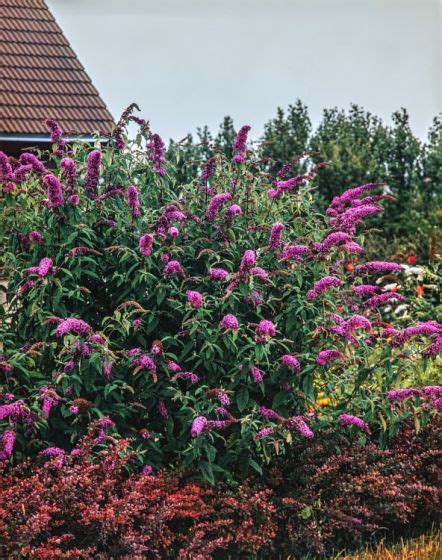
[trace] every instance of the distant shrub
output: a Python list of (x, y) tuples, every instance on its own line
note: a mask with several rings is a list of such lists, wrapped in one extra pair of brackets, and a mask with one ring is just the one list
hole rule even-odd
[(378, 433), (383, 444), (396, 432), (401, 420), (414, 413), (423, 424), (439, 405), (441, 388), (416, 389), (405, 398), (388, 395), (423, 356), (430, 361), (440, 350), (442, 326), (431, 321), (397, 330), (383, 320), (383, 308), (402, 302), (400, 294), (382, 290), (371, 282), (380, 275), (401, 276), (404, 267), (397, 263), (363, 260), (362, 235), (356, 232), (367, 219), (381, 214), (383, 196), (373, 183), (349, 190), (334, 199), (324, 215), (315, 210), (311, 193), (320, 164), (295, 177), (289, 163), (274, 178), (268, 175), (247, 145), (248, 126), (241, 128), (232, 145), (232, 159), (214, 153), (192, 184), (179, 185), (171, 178), (163, 142), (139, 118), (140, 132), (134, 142), (127, 142), (123, 128), (132, 116), (129, 108), (109, 142), (94, 148), (78, 143), (70, 147), (60, 139), (60, 131), (51, 123), (55, 144), (52, 154), (22, 154), (17, 162), (1, 154), (1, 249), (7, 299), (0, 326), (3, 342), (0, 420), (4, 429), (1, 457), (8, 458), (14, 445), (19, 457), (37, 452), (47, 445), (68, 448), (84, 433), (91, 419), (109, 416), (122, 436), (132, 438), (137, 461), (158, 468), (169, 464), (198, 465), (206, 480), (231, 476), (232, 470), (257, 470), (294, 440), (337, 429), (359, 436), (362, 443), (371, 429)]

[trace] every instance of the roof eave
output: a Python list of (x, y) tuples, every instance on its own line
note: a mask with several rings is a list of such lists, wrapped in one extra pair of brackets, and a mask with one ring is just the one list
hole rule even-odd
[[(9, 133), (4, 133), (0, 132), (0, 141), (15, 142), (20, 143), (24, 142), (47, 143), (51, 143), (50, 135), (40, 134), (31, 134)], [(82, 134), (76, 134), (74, 135), (63, 135), (63, 139), (69, 142), (77, 141), (88, 142), (94, 142), (98, 139), (102, 142), (108, 141), (110, 136), (97, 136)]]

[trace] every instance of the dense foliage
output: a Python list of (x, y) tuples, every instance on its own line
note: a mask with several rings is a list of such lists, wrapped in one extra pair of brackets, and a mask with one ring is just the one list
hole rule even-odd
[(298, 444), (290, 455), (258, 480), (250, 479), (235, 487), (219, 486), (215, 489), (180, 472), (151, 475), (147, 472), (127, 476), (126, 467), (133, 458), (127, 441), (106, 436), (108, 446), (97, 455), (92, 451), (100, 425), (96, 425), (70, 454), (44, 457), (39, 461), (0, 474), (0, 555), (5, 558), (56, 559), (89, 559), (106, 558), (203, 560), (246, 557), (273, 558), (301, 558), (304, 553), (320, 554), (357, 544), (374, 533), (400, 536), (407, 524), (426, 529), (437, 519), (439, 507), (436, 463), (439, 431), (430, 426), (417, 435), (410, 428), (398, 434), (387, 451), (372, 443), (361, 447), (346, 443), (341, 439), (313, 444)]
[(67, 449), (84, 434), (91, 419), (109, 417), (97, 439), (98, 448), (105, 443), (105, 428), (131, 438), (136, 460), (156, 469), (168, 464), (197, 465), (205, 479), (213, 482), (217, 476), (230, 477), (232, 471), (257, 469), (300, 438), (312, 439), (316, 434), (337, 431), (357, 436), (362, 444), (372, 429), (383, 445), (397, 432), (401, 420), (413, 414), (417, 428), (441, 407), (440, 386), (397, 389), (409, 372), (424, 372), (441, 347), (441, 325), (431, 320), (397, 329), (383, 318), (384, 307), (400, 304), (403, 296), (375, 282), (378, 277), (401, 278), (404, 270), (400, 264), (378, 260), (364, 262), (361, 228), (365, 220), (382, 213), (380, 184), (369, 183), (335, 197), (324, 215), (315, 208), (312, 194), (321, 163), (294, 177), (288, 165), (275, 176), (268, 173), (266, 165), (247, 145), (248, 127), (243, 127), (234, 139), (231, 158), (215, 152), (190, 184), (178, 184), (161, 139), (139, 118), (140, 132), (133, 143), (125, 139), (124, 126), (133, 117), (129, 109), (119, 122), (112, 141), (94, 148), (83, 144), (66, 145), (55, 122), (50, 123), (55, 146), (51, 154), (23, 154), (17, 162), (0, 153), (2, 189), (1, 225), (2, 268), (7, 288), (0, 326), (3, 342), (0, 419), (3, 428), (1, 458), (39, 453), (45, 446)]
[[(384, 124), (380, 119), (356, 105), (352, 105), (348, 112), (334, 108), (324, 110), (322, 119), (317, 128), (313, 129), (307, 107), (299, 100), (285, 110), (278, 108), (276, 116), (265, 124), (264, 132), (257, 144), (258, 156), (266, 159), (266, 170), (275, 175), (283, 165), (292, 160), (297, 174), (305, 170), (305, 165), (296, 160), (297, 155), (309, 149), (309, 160), (315, 164), (321, 161), (328, 161), (329, 165), (318, 170), (315, 197), (317, 203), (324, 207), (333, 197), (342, 193), (345, 188), (373, 181), (382, 181), (386, 183), (385, 191), (397, 199), (386, 202), (382, 225), (377, 221), (372, 223), (382, 228), (382, 234), (374, 235), (367, 249), (374, 253), (386, 235), (389, 242), (383, 249), (383, 253), (391, 255), (399, 248), (414, 252), (422, 260), (434, 260), (438, 251), (436, 234), (441, 215), (442, 179), (442, 129), (440, 116), (435, 118), (424, 144), (411, 131), (408, 113), (403, 108), (393, 114), (391, 126)], [(196, 140), (190, 135), (178, 145), (172, 143), (170, 154), (176, 158), (177, 168), (176, 173), (180, 181), (190, 181), (194, 178), (198, 163), (206, 160), (209, 145), (229, 156), (234, 128), (232, 119), (226, 117), (220, 127), (219, 133), (214, 138), (207, 128), (198, 129)]]

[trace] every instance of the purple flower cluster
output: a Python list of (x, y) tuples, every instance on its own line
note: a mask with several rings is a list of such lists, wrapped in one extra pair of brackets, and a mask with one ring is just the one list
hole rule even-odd
[(222, 205), (233, 198), (230, 192), (223, 193), (217, 194), (213, 196), (208, 205), (205, 215), (206, 220), (210, 221), (214, 221), (216, 218)]
[(208, 270), (208, 274), (211, 279), (216, 280), (223, 281), (229, 278), (229, 272), (226, 270), (222, 268), (218, 267), (212, 267)]
[(233, 151), (234, 152), (233, 161), (235, 163), (244, 163), (246, 158), (247, 146), (247, 140), (248, 134), (251, 129), (250, 125), (244, 125), (239, 131), (232, 145)]
[(166, 148), (160, 136), (156, 133), (152, 133), (150, 136), (150, 141), (147, 143), (146, 148), (149, 154), (149, 158), (152, 162), (154, 166), (155, 172), (161, 176), (165, 175), (164, 163), (165, 163), (164, 155), (166, 151)]
[(337, 197), (333, 198), (331, 206), (335, 208), (339, 211), (342, 211), (346, 204), (347, 204), (354, 200), (366, 192), (374, 189), (378, 187), (383, 185), (383, 183), (367, 183), (369, 184), (362, 185), (355, 188), (348, 189), (341, 195)]
[(201, 307), (202, 305), (203, 296), (200, 292), (191, 290), (187, 290), (186, 293), (188, 300), (192, 307), (197, 308)]
[(369, 428), (366, 422), (360, 418), (352, 415), (346, 414), (342, 414), (338, 416), (338, 421), (341, 426), (355, 426), (361, 430), (365, 432), (369, 432)]
[(372, 296), (363, 303), (364, 307), (375, 308), (386, 304), (392, 300), (401, 301), (405, 301), (405, 298), (401, 295), (397, 293), (393, 292), (386, 292), (381, 294)]
[(345, 359), (345, 357), (341, 352), (334, 349), (325, 349), (327, 350), (322, 350), (318, 355), (316, 359), (316, 363), (323, 366), (328, 364), (329, 363), (339, 359)]
[(196, 374), (192, 372), (183, 372), (179, 371), (174, 377), (174, 379), (185, 379), (191, 382), (191, 384), (196, 384), (199, 380), (199, 376)]
[(257, 383), (262, 383), (264, 380), (264, 376), (261, 370), (260, 370), (255, 366), (254, 365), (250, 371), (250, 377)]
[(387, 273), (398, 272), (403, 270), (403, 266), (399, 264), (393, 262), (375, 261), (371, 261), (359, 266), (354, 270), (358, 273)]
[(237, 318), (232, 314), (227, 314), (221, 319), (220, 324), (220, 328), (226, 330), (238, 330), (239, 326), (239, 324)]
[(154, 236), (151, 234), (144, 234), (139, 240), (139, 247), (142, 255), (145, 256), (149, 256), (151, 252), (153, 244)]
[(60, 164), (66, 183), (67, 192), (71, 192), (73, 189), (75, 180), (77, 173), (76, 167), (74, 161), (70, 158), (66, 157), (61, 160)]
[(131, 211), (133, 217), (138, 217), (141, 215), (140, 211), (139, 198), (138, 191), (136, 187), (132, 185), (127, 187), (126, 194), (126, 202), (128, 206)]
[(42, 258), (37, 268), (37, 272), (40, 278), (44, 278), (52, 272), (54, 268), (52, 259), (48, 257)]
[(29, 240), (34, 243), (41, 245), (44, 244), (44, 239), (43, 235), (39, 232), (35, 230), (34, 230), (29, 233)]
[(50, 139), (52, 143), (56, 143), (61, 147), (65, 146), (66, 144), (65, 140), (63, 140), (62, 135), (62, 129), (54, 119), (47, 119), (46, 124), (50, 133)]
[(215, 173), (215, 162), (214, 158), (210, 158), (210, 159), (203, 163), (202, 166), (201, 181), (205, 184)]
[(274, 433), (274, 427), (268, 426), (270, 427), (265, 427), (261, 429), (255, 434), (254, 439), (255, 440), (263, 438)]
[(289, 429), (295, 429), (302, 436), (308, 439), (312, 439), (314, 436), (314, 432), (310, 429), (305, 420), (303, 416), (294, 416), (290, 418), (285, 422)]
[(12, 454), (16, 438), (16, 433), (12, 430), (8, 429), (3, 432), (1, 437), (0, 444), (1, 444), (0, 451), (0, 460), (6, 460), (10, 458)]
[(149, 355), (145, 354), (140, 354), (134, 362), (135, 368), (144, 369), (155, 373), (157, 368), (155, 363), (153, 360)]
[(280, 249), (282, 241), (282, 233), (284, 229), (284, 225), (278, 222), (272, 225), (270, 234), (269, 245), (269, 250), (274, 252)]
[(10, 163), (9, 164), (9, 159), (8, 157), (4, 152), (0, 151), (0, 182), (2, 182), (6, 183), (12, 176), (12, 167)]
[(310, 251), (308, 247), (304, 245), (286, 245), (283, 250), (280, 257), (282, 260), (289, 259), (293, 259), (299, 261), (301, 261), (304, 254), (308, 253)]
[(203, 416), (198, 416), (193, 420), (191, 428), (191, 435), (192, 437), (196, 437), (202, 433), (207, 427), (207, 422), (208, 424), (207, 418)]
[(35, 172), (43, 174), (46, 170), (44, 165), (34, 154), (25, 152), (21, 154), (19, 158), (19, 162), (23, 165), (31, 165), (32, 168)]
[(87, 195), (91, 198), (95, 198), (97, 194), (97, 188), (99, 177), (101, 163), (102, 153), (98, 150), (93, 150), (88, 154), (87, 159), (87, 173), (85, 183), (85, 188)]
[(276, 335), (276, 327), (271, 321), (267, 320), (261, 320), (255, 330), (256, 338), (257, 342), (264, 343), (267, 339)]
[(59, 180), (55, 176), (51, 174), (47, 174), (43, 179), (43, 183), (47, 189), (47, 195), (49, 202), (49, 206), (53, 208), (61, 206), (64, 204), (62, 187)]
[(256, 256), (254, 251), (252, 250), (246, 250), (242, 258), (239, 269), (239, 273), (242, 275), (245, 274), (250, 271), (250, 269), (254, 267), (256, 260)]
[(242, 215), (242, 210), (240, 206), (236, 204), (232, 204), (226, 211), (226, 217), (229, 219), (231, 219), (236, 216)]
[(66, 334), (71, 333), (81, 336), (86, 336), (90, 334), (92, 330), (92, 328), (89, 324), (82, 320), (77, 318), (68, 318), (61, 321), (58, 325), (55, 333), (58, 338)]
[(299, 374), (301, 367), (300, 363), (296, 357), (288, 354), (286, 354), (281, 357), (281, 360), (282, 364), (288, 367)]
[(179, 275), (183, 277), (185, 277), (185, 273), (181, 265), (178, 261), (174, 260), (172, 260), (167, 263), (163, 270), (163, 273), (165, 277), (166, 277), (174, 275)]
[(332, 287), (341, 287), (342, 283), (337, 277), (331, 276), (326, 276), (314, 283), (313, 289), (309, 290), (307, 294), (307, 299), (313, 299), (328, 289)]

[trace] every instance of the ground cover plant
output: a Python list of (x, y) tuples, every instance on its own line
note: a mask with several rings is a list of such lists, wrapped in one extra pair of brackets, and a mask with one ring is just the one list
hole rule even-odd
[[(6, 286), (6, 304), (2, 312), (1, 398), (2, 458), (16, 460), (40, 453), (63, 457), (86, 432), (91, 420), (101, 420), (95, 443), (97, 452), (107, 445), (108, 434), (130, 438), (133, 453), (128, 469), (154, 471), (166, 466), (197, 467), (205, 480), (230, 479), (253, 470), (259, 472), (275, 456), (286, 453), (293, 442), (339, 431), (363, 444), (372, 433), (384, 447), (396, 433), (402, 421), (412, 416), (418, 430), (441, 406), (440, 385), (401, 387), (409, 372), (425, 371), (440, 351), (442, 326), (432, 319), (396, 327), (384, 320), (383, 307), (399, 305), (404, 297), (375, 283), (383, 275), (400, 278), (405, 271), (400, 263), (364, 259), (363, 225), (382, 213), (382, 184), (372, 183), (348, 190), (332, 200), (324, 215), (315, 208), (313, 194), (320, 163), (307, 165), (306, 172), (295, 176), (290, 162), (273, 175), (247, 145), (248, 125), (240, 129), (232, 144), (232, 157), (213, 152), (191, 183), (178, 184), (161, 138), (133, 113), (133, 106), (124, 113), (110, 142), (67, 145), (55, 121), (49, 123), (54, 143), (51, 154), (25, 153), (15, 162), (0, 154), (2, 271)], [(136, 119), (141, 129), (133, 143), (123, 133), (128, 121)]]

